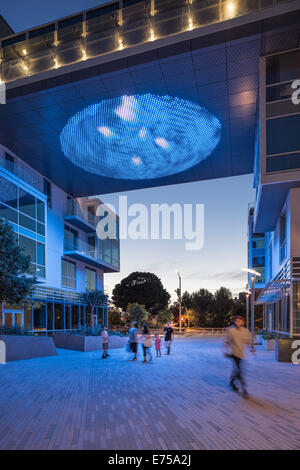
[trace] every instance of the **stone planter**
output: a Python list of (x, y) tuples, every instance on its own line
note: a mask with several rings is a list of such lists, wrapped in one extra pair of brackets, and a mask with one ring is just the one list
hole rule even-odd
[(300, 354), (296, 352), (299, 350), (299, 346), (296, 342), (300, 340), (296, 338), (276, 338), (275, 343), (275, 357), (277, 361), (282, 362), (289, 362), (289, 363), (293, 362), (293, 353), (294, 355), (294, 359), (297, 361), (300, 356)]
[(262, 337), (261, 341), (263, 345), (264, 350), (270, 351), (274, 351), (275, 349), (275, 339), (263, 339)]
[[(91, 351), (98, 350), (102, 349), (102, 336), (86, 336), (68, 333), (62, 332), (57, 332), (53, 337), (56, 348), (60, 348), (74, 350), (85, 352)], [(109, 336), (109, 349), (121, 348), (125, 346), (128, 342), (128, 337), (122, 337), (117, 335), (115, 336)]]
[(57, 354), (56, 348), (52, 337), (32, 336), (10, 335), (1, 335), (0, 338), (5, 344), (6, 348), (6, 361), (11, 361), (29, 359), (41, 357), (52, 356), (58, 355)]

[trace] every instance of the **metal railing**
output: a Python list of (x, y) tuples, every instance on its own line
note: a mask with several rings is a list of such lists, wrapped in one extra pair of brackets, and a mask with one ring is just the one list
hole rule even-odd
[(68, 199), (65, 204), (64, 211), (64, 216), (71, 217), (69, 216), (74, 216), (79, 218), (83, 220), (90, 225), (92, 225), (95, 229), (97, 225), (97, 217), (91, 213), (85, 208), (78, 203), (79, 202), (74, 199)]
[(291, 0), (208, 0), (204, 2), (200, 0), (152, 0), (140, 2), (125, 8), (121, 8), (119, 2), (109, 4), (68, 17), (46, 25), (4, 38), (0, 44), (0, 52), (1, 62), (0, 79), (5, 82), (13, 81), (53, 69), (80, 62), (134, 46), (152, 42), (158, 39), (163, 38), (224, 21), (293, 1)]
[(13, 156), (14, 163), (8, 162), (5, 158), (6, 152), (0, 146), (0, 166), (14, 175), (24, 182), (28, 184), (40, 192), (43, 192), (43, 177), (41, 176), (32, 169), (25, 165), (20, 160)]

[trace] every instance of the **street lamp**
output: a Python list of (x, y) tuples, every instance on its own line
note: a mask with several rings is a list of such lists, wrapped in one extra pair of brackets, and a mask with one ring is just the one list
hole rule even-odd
[(247, 272), (251, 274), (252, 274), (251, 279), (251, 351), (255, 351), (254, 338), (254, 308), (255, 292), (254, 294), (255, 288), (255, 281), (257, 276), (260, 276), (260, 273), (252, 269), (247, 268), (243, 268), (243, 271)]
[(180, 336), (182, 332), (182, 327), (181, 310), (182, 308), (181, 303), (181, 278), (180, 274), (178, 270), (176, 270), (177, 274), (178, 274), (179, 282), (178, 296), (179, 300), (179, 332)]
[(248, 330), (249, 328), (249, 295), (252, 293), (248, 290), (244, 290), (244, 292), (246, 295), (246, 326)]

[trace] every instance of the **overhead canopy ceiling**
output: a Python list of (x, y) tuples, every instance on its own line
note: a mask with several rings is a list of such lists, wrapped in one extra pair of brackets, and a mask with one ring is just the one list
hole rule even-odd
[[(19, 80), (8, 84), (6, 105), (0, 106), (0, 142), (37, 170), (73, 196), (84, 196), (238, 175), (252, 173), (253, 163), (258, 92), (259, 57), (264, 54), (296, 47), (299, 40), (299, 30), (300, 18), (299, 11), (259, 20), (257, 15), (249, 15), (248, 22), (240, 23), (228, 20), (226, 29), (221, 25), (202, 28), (198, 38), (195, 31), (180, 34), (177, 42), (156, 41), (150, 45), (132, 48), (131, 52), (121, 51), (111, 54), (109, 58), (87, 61), (80, 65), (64, 67), (64, 70), (47, 72), (31, 79)], [(203, 107), (221, 122), (221, 137), (218, 144), (209, 156), (195, 166), (175, 174), (153, 179), (122, 179), (94, 174), (75, 164), (62, 153), (60, 134), (70, 118), (87, 107), (108, 99), (147, 93), (170, 96), (188, 100)]]

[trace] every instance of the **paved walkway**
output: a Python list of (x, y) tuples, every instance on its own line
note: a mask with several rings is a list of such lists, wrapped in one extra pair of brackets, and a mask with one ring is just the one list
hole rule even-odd
[(110, 359), (101, 360), (97, 352), (85, 353), (60, 350), (58, 357), (54, 357), (13, 362), (0, 367), (0, 449), (235, 449), (300, 449), (300, 366), (275, 362), (274, 353), (259, 350), (256, 357), (249, 357), (247, 372), (251, 400), (243, 400), (241, 396), (228, 390), (227, 383), (231, 362), (221, 356), (221, 338), (206, 337), (188, 338), (173, 343), (173, 354), (156, 359), (150, 364), (128, 362), (125, 350), (112, 350)]

